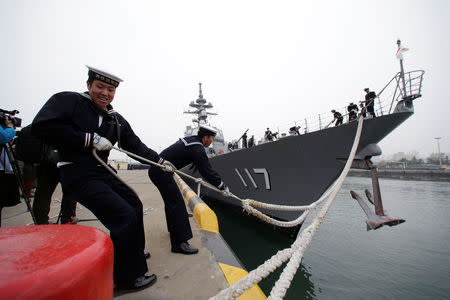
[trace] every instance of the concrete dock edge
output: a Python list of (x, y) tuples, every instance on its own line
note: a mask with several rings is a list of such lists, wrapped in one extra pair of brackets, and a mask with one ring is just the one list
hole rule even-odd
[[(226, 242), (220, 233), (216, 214), (197, 195), (181, 178), (178, 174), (174, 174), (175, 180), (187, 204), (193, 213), (195, 219), (202, 231), (203, 235), (202, 239), (206, 248), (210, 250), (214, 255), (218, 264), (224, 275), (229, 286), (248, 274), (247, 272), (233, 251)], [(246, 291), (240, 297), (236, 298), (242, 300), (253, 299), (266, 299), (266, 296), (256, 283), (254, 286)]]

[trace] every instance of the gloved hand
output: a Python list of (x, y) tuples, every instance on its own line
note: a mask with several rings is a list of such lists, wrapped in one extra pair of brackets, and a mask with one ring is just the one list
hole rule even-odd
[(93, 147), (100, 151), (104, 151), (111, 150), (113, 146), (109, 140), (105, 138), (102, 137), (96, 133), (94, 133), (93, 138)]
[(224, 183), (220, 189), (222, 194), (222, 195), (226, 197), (231, 195), (231, 193), (228, 187), (228, 185), (227, 187)]
[(173, 173), (173, 172), (178, 169), (169, 161), (165, 160), (163, 160), (161, 164), (163, 165), (162, 170), (166, 171), (167, 172)]

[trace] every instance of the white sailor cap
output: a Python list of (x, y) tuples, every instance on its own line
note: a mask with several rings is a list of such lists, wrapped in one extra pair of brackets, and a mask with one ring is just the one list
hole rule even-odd
[(89, 69), (88, 75), (90, 79), (92, 78), (112, 85), (116, 88), (123, 80), (117, 76), (105, 71), (98, 68), (92, 67), (88, 65), (85, 66)]
[(205, 136), (215, 136), (217, 134), (217, 130), (214, 128), (210, 126), (204, 124), (200, 124), (198, 132), (198, 135), (202, 137)]

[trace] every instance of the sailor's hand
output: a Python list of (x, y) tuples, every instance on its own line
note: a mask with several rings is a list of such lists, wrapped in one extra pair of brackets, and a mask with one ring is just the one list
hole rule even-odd
[(107, 139), (103, 137), (102, 137), (96, 133), (94, 133), (93, 138), (93, 147), (100, 151), (106, 151), (111, 150), (113, 146), (111, 142)]
[(224, 183), (220, 189), (223, 196), (227, 197), (231, 195), (231, 193), (228, 187), (228, 185), (227, 187)]
[(173, 172), (178, 169), (169, 161), (165, 160), (163, 160), (162, 165), (163, 166), (162, 169), (167, 172), (173, 173)]

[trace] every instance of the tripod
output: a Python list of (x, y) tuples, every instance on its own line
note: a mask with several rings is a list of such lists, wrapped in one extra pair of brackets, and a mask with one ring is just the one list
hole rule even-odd
[(36, 224), (36, 220), (32, 210), (31, 201), (29, 196), (27, 192), (26, 191), (22, 173), (19, 166), (18, 162), (15, 158), (11, 149), (11, 147), (10, 143), (6, 143), (6, 144), (1, 145), (1, 149), (4, 149), (7, 156), (10, 162), (13, 171), (17, 179), (19, 187), (22, 193), (22, 196), (27, 206), (27, 208), (31, 215), (34, 224)]

